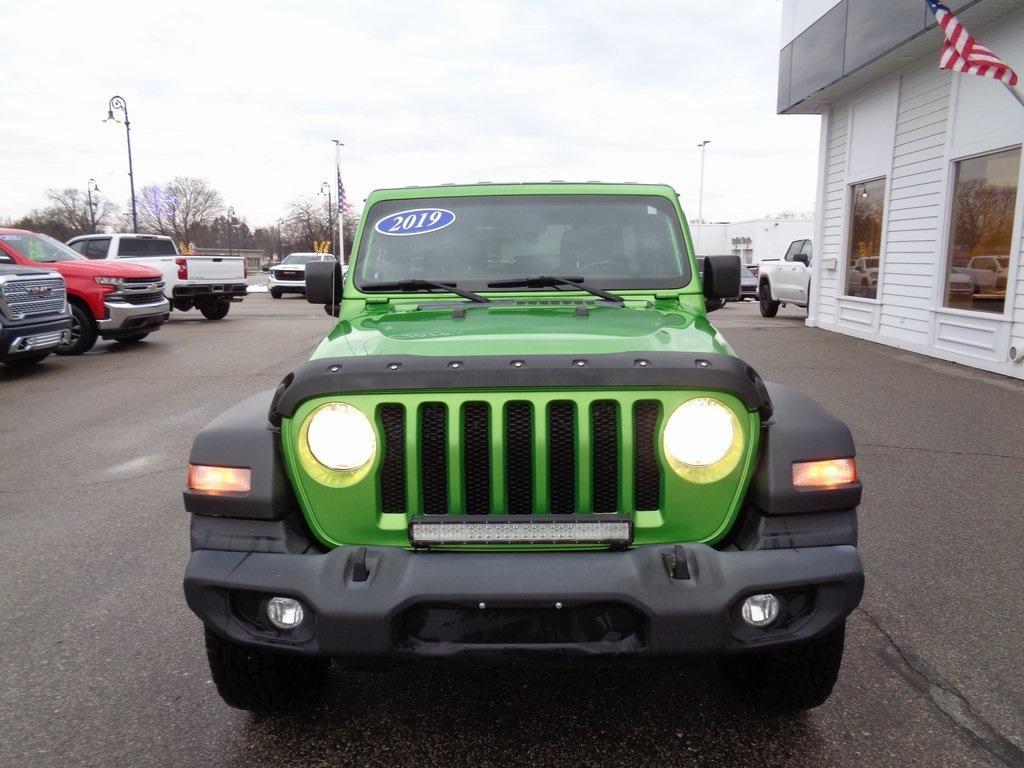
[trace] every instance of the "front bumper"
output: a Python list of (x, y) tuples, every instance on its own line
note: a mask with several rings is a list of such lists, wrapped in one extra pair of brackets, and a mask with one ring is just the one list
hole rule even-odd
[(167, 299), (163, 298), (156, 302), (136, 305), (123, 301), (109, 300), (105, 302), (107, 317), (96, 321), (99, 335), (108, 338), (118, 335), (138, 333), (143, 331), (150, 332), (158, 328), (169, 319), (170, 304)]
[(241, 301), (245, 297), (247, 290), (247, 284), (243, 282), (239, 283), (225, 282), (227, 283), (196, 283), (177, 285), (172, 288), (172, 298), (213, 298), (219, 300)]
[(305, 293), (305, 280), (285, 279), (277, 278), (272, 272), (268, 280), (268, 287), (277, 289), (281, 291), (296, 292)]
[(50, 349), (54, 349), (67, 341), (69, 337), (71, 321), (67, 315), (57, 320), (49, 320), (41, 322), (22, 321), (17, 324), (0, 327), (0, 359), (8, 359), (15, 358), (23, 354), (30, 354)]
[[(308, 655), (368, 661), (425, 659), (494, 663), (566, 661), (590, 658), (601, 661), (727, 654), (788, 644), (820, 635), (847, 616), (858, 605), (863, 589), (863, 571), (857, 550), (852, 545), (756, 551), (719, 551), (702, 544), (684, 544), (689, 578), (679, 578), (670, 567), (675, 547), (654, 544), (626, 551), (546, 552), (416, 552), (390, 547), (341, 547), (325, 554), (281, 554), (203, 550), (193, 551), (183, 584), (189, 607), (214, 631), (234, 641)], [(744, 597), (763, 592), (778, 593), (793, 609), (765, 630), (743, 624), (738, 607)], [(261, 620), (259, 602), (275, 595), (295, 597), (305, 604), (308, 616), (298, 628), (287, 632), (275, 630)]]

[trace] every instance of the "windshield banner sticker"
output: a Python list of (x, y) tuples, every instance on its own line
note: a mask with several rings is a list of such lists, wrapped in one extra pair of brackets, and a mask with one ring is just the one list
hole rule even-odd
[(373, 228), (380, 234), (390, 236), (408, 236), (425, 234), (443, 229), (453, 223), (456, 217), (451, 210), (437, 208), (423, 208), (401, 211), (380, 219)]
[(5, 234), (0, 236), (0, 240), (9, 241), (19, 241), (23, 238), (19, 235)]

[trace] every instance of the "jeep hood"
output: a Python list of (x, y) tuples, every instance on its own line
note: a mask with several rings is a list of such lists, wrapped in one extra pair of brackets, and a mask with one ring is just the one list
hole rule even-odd
[(678, 311), (610, 306), (591, 306), (586, 314), (578, 315), (576, 306), (543, 307), (481, 306), (466, 304), (464, 313), (455, 313), (452, 308), (402, 310), (360, 315), (352, 320), (340, 322), (315, 350), (312, 358), (407, 355), (452, 356), (552, 354), (604, 354), (630, 352), (661, 352), (682, 351), (713, 354), (734, 354), (728, 344), (703, 316)]

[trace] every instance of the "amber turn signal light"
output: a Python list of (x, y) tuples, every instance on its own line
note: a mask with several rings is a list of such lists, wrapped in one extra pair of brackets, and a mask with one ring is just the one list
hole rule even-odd
[(801, 489), (816, 489), (831, 488), (856, 482), (858, 476), (855, 459), (851, 458), (794, 463), (792, 469), (792, 478), (794, 487)]
[(251, 469), (245, 468), (225, 467), (189, 464), (188, 485), (190, 490), (202, 493), (249, 493), (251, 486)]

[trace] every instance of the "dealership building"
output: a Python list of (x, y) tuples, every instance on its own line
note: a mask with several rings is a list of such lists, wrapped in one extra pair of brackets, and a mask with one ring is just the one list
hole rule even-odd
[[(996, 80), (938, 69), (943, 34), (922, 0), (784, 0), (777, 111), (782, 114), (821, 114), (821, 123), (809, 325), (1024, 379), (1024, 269), (1021, 256), (1024, 221), (1021, 150), (1024, 139), (1024, 107)], [(975, 0), (971, 2), (946, 2), (972, 34), (1024, 77), (1024, 4), (1019, 0)]]

